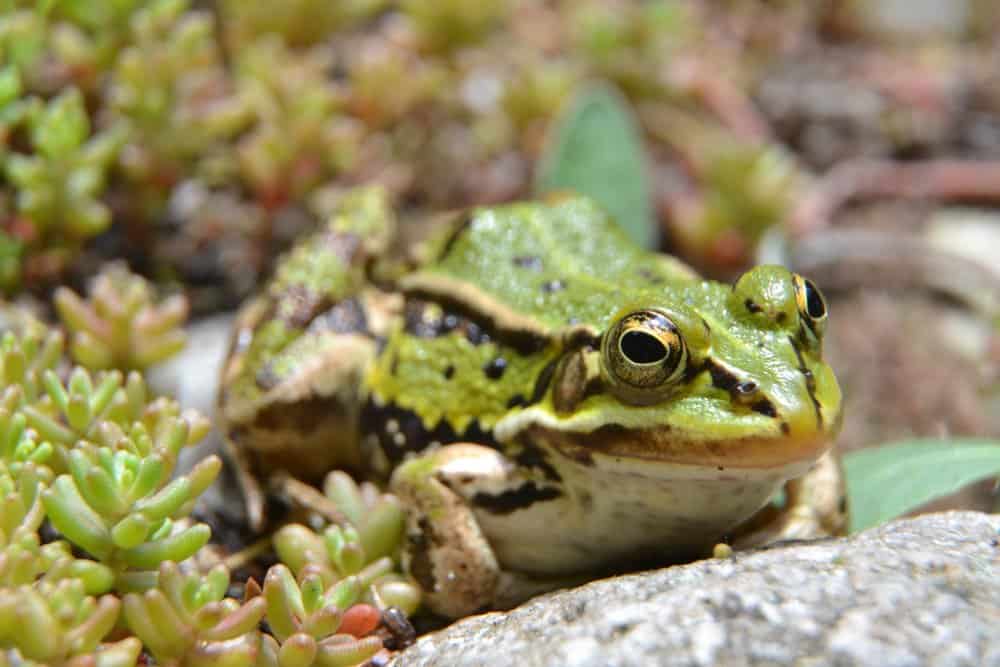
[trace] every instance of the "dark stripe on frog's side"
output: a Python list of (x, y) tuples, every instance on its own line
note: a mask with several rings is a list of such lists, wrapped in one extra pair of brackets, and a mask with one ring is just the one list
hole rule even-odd
[(440, 260), (448, 256), (461, 236), (470, 228), (471, 224), (475, 218), (476, 212), (474, 208), (461, 212), (456, 219), (451, 223), (454, 227), (443, 244), (437, 259)]
[(820, 404), (816, 396), (816, 385), (815, 378), (811, 370), (807, 368), (800, 349), (793, 337), (789, 336), (788, 339), (795, 353), (798, 364), (798, 369), (803, 376), (808, 393), (813, 406), (817, 421), (817, 425), (821, 430), (823, 426), (823, 418)]
[(404, 309), (404, 332), (420, 338), (432, 338), (449, 334), (454, 331), (459, 331), (472, 345), (478, 345), (492, 341), (491, 337), (483, 327), (468, 317), (443, 310), (437, 305), (432, 302), (419, 299), (407, 299)]
[[(497, 322), (486, 314), (474, 310), (467, 304), (444, 295), (429, 293), (419, 289), (407, 291), (406, 312), (410, 312), (411, 302), (421, 304), (414, 307), (419, 312), (429, 304), (438, 304), (445, 314), (440, 319), (440, 326), (425, 327), (420, 334), (407, 328), (409, 333), (430, 337), (442, 335), (462, 326), (463, 321), (471, 324), (469, 331), (485, 337), (475, 339), (467, 333), (470, 342), (476, 343), (494, 340), (501, 344), (512, 348), (520, 354), (527, 356), (541, 351), (549, 342), (547, 338), (534, 332), (517, 329), (504, 329), (498, 326)], [(407, 317), (407, 327), (411, 325)]]
[(430, 547), (439, 545), (441, 541), (436, 532), (434, 525), (425, 517), (421, 517), (418, 521), (419, 531), (407, 533), (409, 560), (408, 571), (426, 591), (433, 591), (437, 584), (433, 574), (433, 567), (430, 555)]
[(563, 494), (558, 488), (541, 486), (533, 481), (529, 481), (515, 489), (511, 489), (495, 495), (479, 492), (472, 497), (471, 501), (474, 506), (494, 514), (507, 515), (517, 510), (529, 507), (537, 503), (559, 498)]
[(444, 445), (456, 442), (463, 442), (479, 444), (498, 450), (502, 449), (490, 431), (483, 430), (475, 419), (462, 433), (457, 433), (449, 422), (443, 419), (432, 429), (426, 429), (420, 417), (414, 412), (393, 403), (378, 405), (370, 398), (362, 409), (361, 418), (362, 432), (374, 434), (380, 446), (390, 463), (398, 463), (408, 454), (421, 452), (433, 443)]

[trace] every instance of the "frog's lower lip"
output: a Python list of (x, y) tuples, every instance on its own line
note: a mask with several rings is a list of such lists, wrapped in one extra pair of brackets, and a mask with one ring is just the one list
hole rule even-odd
[(740, 438), (696, 441), (679, 438), (676, 433), (651, 430), (635, 430), (612, 426), (605, 426), (588, 433), (575, 433), (537, 428), (545, 433), (537, 433), (540, 438), (549, 442), (564, 455), (585, 464), (596, 455), (602, 457), (652, 461), (721, 469), (731, 468), (765, 470), (812, 463), (828, 450), (831, 443), (826, 433), (816, 433), (800, 438), (751, 436)]

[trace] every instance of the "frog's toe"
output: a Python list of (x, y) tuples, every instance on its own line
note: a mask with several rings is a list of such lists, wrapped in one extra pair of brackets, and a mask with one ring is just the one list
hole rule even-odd
[(846, 498), (842, 473), (839, 462), (834, 453), (828, 451), (803, 477), (787, 482), (785, 486), (786, 504), (779, 510), (767, 507), (745, 525), (734, 541), (736, 548), (747, 548), (791, 540), (808, 540), (845, 534), (847, 522)]

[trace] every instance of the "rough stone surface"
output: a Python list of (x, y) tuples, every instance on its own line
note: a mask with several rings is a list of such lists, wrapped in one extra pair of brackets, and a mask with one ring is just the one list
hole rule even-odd
[(712, 560), (595, 582), (582, 587), (537, 598), (508, 613), (491, 613), (465, 619), (439, 632), (424, 637), (392, 661), (392, 667), (486, 665), (642, 666), (841, 665), (899, 666), (1000, 666), (1000, 515), (953, 511), (897, 521), (848, 538), (736, 554), (729, 560)]

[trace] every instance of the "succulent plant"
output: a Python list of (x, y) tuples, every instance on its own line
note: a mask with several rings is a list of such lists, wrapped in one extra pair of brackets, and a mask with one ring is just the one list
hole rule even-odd
[[(263, 594), (267, 609), (267, 621), (273, 635), (263, 637), (258, 664), (269, 667), (305, 667), (312, 665), (335, 667), (358, 664), (382, 649), (382, 639), (376, 636), (362, 636), (375, 629), (378, 622), (378, 612), (366, 605), (355, 605), (362, 591), (362, 585), (356, 576), (349, 577), (329, 586), (325, 585), (321, 575), (306, 569), (297, 581), (288, 568), (278, 564), (269, 570), (264, 583)], [(357, 635), (343, 631), (345, 625), (350, 627)]]
[(351, 164), (356, 157), (362, 127), (339, 112), (343, 96), (330, 77), (332, 59), (328, 48), (315, 47), (303, 52), (293, 52), (275, 35), (258, 40), (240, 53), (237, 60), (236, 79), (241, 97), (252, 111), (254, 122), (252, 129), (237, 142), (241, 178), (256, 194), (259, 201), (267, 207), (279, 206), (290, 200), (299, 201), (315, 187)]
[(130, 130), (129, 139), (121, 153), (119, 162), (130, 183), (141, 191), (130, 193), (131, 207), (138, 219), (152, 219), (162, 211), (167, 194), (175, 183), (198, 172), (199, 164), (225, 149), (225, 140), (244, 127), (248, 120), (246, 109), (231, 91), (218, 46), (214, 39), (214, 23), (208, 11), (189, 10), (189, 0), (151, 0), (131, 16), (128, 45), (122, 49), (109, 76), (106, 103), (111, 116), (122, 121)]
[(260, 640), (257, 628), (266, 611), (263, 597), (253, 597), (242, 604), (234, 599), (225, 597), (230, 581), (228, 570), (220, 564), (204, 575), (197, 572), (182, 572), (178, 564), (168, 561), (160, 565), (157, 587), (140, 594), (131, 593), (124, 596), (124, 617), (128, 626), (141, 640), (160, 665), (169, 665), (241, 667), (255, 664)]
[(412, 20), (421, 39), (422, 46), (429, 51), (446, 51), (481, 40), (490, 29), (500, 24), (508, 15), (512, 5), (508, 0), (486, 0), (472, 3), (461, 0), (439, 0), (435, 2), (426, 2), (422, 0), (402, 0), (401, 9)]
[(257, 3), (240, 0), (222, 0), (220, 3), (228, 46), (235, 52), (253, 43), (255, 39), (272, 34), (280, 35), (287, 44), (295, 46), (307, 46), (323, 41), (335, 30), (358, 22), (372, 16), (388, 4), (387, 0), (340, 0), (336, 2), (321, 0), (289, 0), (279, 3)]
[[(42, 397), (45, 391), (42, 377), (46, 371), (54, 371), (62, 359), (64, 344), (64, 337), (59, 331), (29, 331), (20, 336), (9, 330), (0, 339), (0, 380), (5, 388), (4, 393), (4, 404), (9, 410), (13, 409), (12, 405), (20, 406), (23, 402), (32, 402)], [(17, 400), (10, 403), (9, 395), (13, 395)]]
[(289, 524), (278, 530), (273, 537), (275, 549), (280, 559), (299, 577), (308, 572), (316, 573), (327, 586), (346, 577), (356, 577), (362, 586), (362, 598), (381, 609), (396, 607), (408, 614), (415, 612), (420, 602), (420, 587), (399, 573), (397, 565), (404, 529), (405, 513), (399, 501), (394, 495), (381, 493), (369, 481), (359, 486), (346, 472), (334, 471), (327, 476), (323, 486), (326, 496), (348, 520), (346, 525), (330, 525), (320, 534), (300, 524)]
[(131, 666), (136, 664), (142, 645), (138, 639), (129, 638), (103, 645), (102, 640), (112, 631), (119, 616), (121, 602), (111, 594), (96, 598), (87, 594), (82, 580), (70, 578), (58, 581), (0, 589), (0, 664), (65, 666), (97, 665), (103, 667)]
[(107, 169), (125, 139), (124, 126), (117, 125), (91, 136), (90, 122), (80, 92), (72, 87), (49, 101), (37, 113), (29, 114), (27, 121), (32, 155), (9, 151), (4, 158), (4, 175), (17, 190), (16, 203), (17, 214), (23, 223), (18, 228), (29, 252), (44, 252), (57, 259), (57, 264), (66, 262), (86, 240), (105, 230), (110, 222), (110, 210), (99, 200), (105, 185)]
[(83, 441), (68, 453), (69, 473), (58, 476), (42, 496), (49, 520), (68, 540), (120, 573), (129, 570), (149, 571), (165, 560), (183, 561), (207, 543), (211, 530), (204, 524), (185, 526), (176, 521), (189, 514), (196, 499), (212, 482), (221, 468), (221, 460), (214, 455), (202, 459), (188, 474), (170, 479), (177, 453), (187, 438), (187, 424), (179, 419), (172, 419), (160, 438), (154, 441), (143, 426), (137, 424), (127, 436), (108, 428), (102, 434), (107, 443), (98, 445)]
[(71, 334), (71, 353), (77, 362), (91, 369), (142, 370), (171, 356), (183, 348), (187, 338), (179, 327), (187, 317), (188, 307), (186, 299), (180, 294), (155, 303), (153, 286), (141, 276), (131, 273), (123, 263), (113, 263), (104, 267), (91, 284), (89, 298), (85, 301), (69, 288), (61, 287), (54, 292), (53, 301), (61, 319)]
[(182, 412), (176, 402), (166, 398), (148, 399), (148, 391), (142, 375), (132, 371), (124, 381), (119, 371), (102, 372), (95, 378), (80, 366), (73, 370), (65, 385), (54, 371), (48, 369), (40, 373), (44, 394), (25, 393), (21, 384), (7, 388), (9, 406), (16, 405), (38, 437), (52, 443), (57, 454), (50, 463), (56, 472), (68, 471), (68, 452), (82, 439), (109, 447), (134, 439), (133, 447), (153, 449), (172, 467), (180, 448), (198, 441), (208, 432), (209, 424), (205, 418), (193, 412)]

